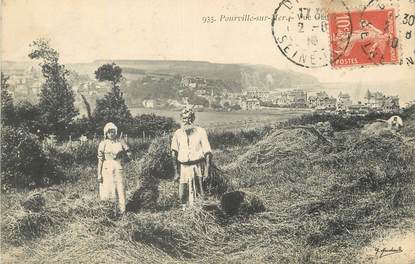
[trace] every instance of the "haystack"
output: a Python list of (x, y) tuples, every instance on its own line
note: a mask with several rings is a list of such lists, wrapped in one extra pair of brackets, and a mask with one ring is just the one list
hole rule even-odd
[(378, 121), (371, 123), (364, 126), (361, 131), (363, 135), (374, 136), (379, 136), (389, 134), (393, 133), (392, 132), (392, 130), (391, 130), (386, 122)]
[(150, 145), (147, 153), (143, 156), (138, 164), (136, 173), (140, 176), (153, 177), (160, 179), (173, 179), (174, 175), (174, 170), (171, 153), (170, 146), (170, 141), (168, 137), (161, 137), (153, 140)]
[(295, 127), (297, 128), (281, 129), (277, 129), (269, 135), (249, 149), (245, 154), (240, 156), (237, 160), (229, 165), (226, 169), (231, 169), (242, 166), (267, 167), (272, 167), (276, 164), (288, 158), (295, 157), (299, 158), (306, 157), (313, 155), (318, 155), (331, 149), (332, 145), (329, 139), (321, 134), (316, 128), (310, 127)]
[(136, 190), (133, 190), (132, 195), (129, 199), (127, 206), (127, 211), (136, 211), (140, 209), (147, 209), (154, 208), (157, 202), (159, 196), (159, 192), (158, 188), (159, 184), (159, 179), (172, 179), (174, 174), (174, 169), (172, 161), (171, 152), (169, 148), (170, 145), (167, 137), (155, 138), (150, 145), (147, 153), (138, 161), (133, 161), (130, 170), (138, 179)]

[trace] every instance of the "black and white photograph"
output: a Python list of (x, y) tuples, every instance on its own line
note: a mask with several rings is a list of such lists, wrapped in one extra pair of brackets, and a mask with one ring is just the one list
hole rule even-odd
[(415, 264), (415, 0), (409, 0), (126, 0), (0, 0), (1, 139), (0, 222), (0, 264), (37, 263), (144, 263), (200, 264), (287, 263), (299, 264), (340, 263)]

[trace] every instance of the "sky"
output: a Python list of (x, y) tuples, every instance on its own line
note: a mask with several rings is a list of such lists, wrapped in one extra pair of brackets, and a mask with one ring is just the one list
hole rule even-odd
[[(50, 39), (52, 47), (59, 51), (62, 63), (89, 62), (98, 59), (194, 60), (221, 63), (243, 63), (271, 65), (279, 69), (286, 69), (313, 75), (323, 82), (396, 81), (402, 79), (414, 79), (414, 67), (388, 65), (363, 68), (333, 69), (329, 67), (314, 69), (307, 69), (298, 66), (287, 60), (277, 48), (272, 35), (270, 21), (243, 22), (225, 22), (203, 23), (203, 17), (213, 16), (217, 19), (223, 16), (242, 16), (246, 14), (253, 16), (272, 16), (278, 1), (230, 0), (142, 0), (138, 1), (132, 0), (2, 0), (1, 19), (1, 60), (28, 61), (29, 43), (40, 37)], [(414, 10), (415, 5), (408, 7)]]

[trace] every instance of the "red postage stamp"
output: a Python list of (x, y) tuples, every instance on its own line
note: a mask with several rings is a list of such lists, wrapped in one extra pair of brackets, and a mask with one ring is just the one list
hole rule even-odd
[(331, 63), (333, 67), (357, 66), (383, 64), (393, 64), (398, 63), (398, 42), (395, 19), (395, 13), (393, 9), (384, 9), (382, 10), (370, 10), (339, 13), (333, 13), (329, 14), (329, 27), (331, 55)]

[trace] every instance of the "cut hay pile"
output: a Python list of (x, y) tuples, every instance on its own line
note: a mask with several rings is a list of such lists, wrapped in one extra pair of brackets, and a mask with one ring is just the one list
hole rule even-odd
[(375, 136), (378, 135), (384, 135), (391, 134), (392, 132), (392, 130), (391, 130), (386, 122), (378, 121), (371, 123), (364, 126), (361, 131), (362, 134), (370, 136), (371, 135)]
[(289, 157), (295, 156), (299, 158), (305, 157), (314, 153), (328, 151), (331, 147), (328, 140), (319, 133), (316, 129), (303, 127), (305, 128), (283, 129), (278, 129), (252, 147), (252, 148), (243, 155), (239, 157), (237, 161), (233, 165), (237, 165), (248, 164), (268, 167)]
[(189, 258), (196, 258), (202, 256), (207, 256), (214, 250), (219, 250), (220, 248), (217, 242), (223, 239), (224, 235), (224, 229), (220, 226), (214, 213), (205, 211), (200, 206), (196, 206), (189, 210), (184, 211), (180, 210), (172, 210), (157, 214), (143, 212), (139, 214), (132, 215), (128, 218), (128, 222), (121, 228), (128, 231), (127, 235), (133, 241), (145, 244), (156, 248), (173, 257), (177, 260)]
[[(3, 215), (1, 229), (2, 237), (2, 241), (14, 245), (21, 245), (44, 236), (49, 233), (61, 229), (70, 222), (80, 218), (86, 218), (97, 219), (100, 221), (110, 218), (114, 218), (113, 211), (113, 205), (109, 202), (99, 202), (95, 195), (86, 198), (78, 199), (72, 199), (68, 197), (61, 198), (59, 201), (55, 200), (49, 200), (47, 195), (52, 192), (48, 191), (39, 193), (29, 194), (28, 197), (22, 199), (21, 205), (15, 205), (10, 211)], [(29, 210), (22, 205), (26, 202), (33, 199), (33, 197), (43, 197), (38, 199), (47, 200), (38, 211)]]
[(136, 183), (136, 187), (132, 192), (132, 194), (127, 203), (127, 211), (137, 211), (141, 209), (155, 209), (159, 195), (159, 190), (158, 190), (160, 179), (172, 179), (174, 175), (174, 170), (171, 153), (169, 147), (170, 145), (168, 137), (161, 137), (153, 140), (150, 145), (147, 153), (139, 160), (134, 160), (131, 165), (128, 172), (133, 179), (138, 179)]
[(25, 211), (21, 210), (19, 213), (12, 216), (5, 216), (2, 221), (5, 223), (2, 227), (2, 239), (13, 245), (20, 245), (35, 238), (39, 237), (50, 230), (53, 225), (57, 222), (64, 220), (64, 216), (58, 211), (54, 210), (43, 210), (39, 212)]
[[(134, 179), (138, 179), (137, 186), (132, 192), (132, 194), (127, 204), (127, 211), (137, 211), (140, 209), (148, 209), (155, 208), (159, 197), (159, 189), (160, 179), (165, 179), (172, 180), (174, 175), (173, 159), (172, 159), (170, 147), (170, 140), (166, 137), (162, 137), (154, 140), (151, 144), (147, 153), (138, 161), (133, 161), (127, 173)], [(204, 182), (204, 188), (207, 194), (209, 195), (218, 197), (231, 189), (229, 181), (222, 171), (218, 167), (213, 164), (210, 171), (209, 176)]]
[(136, 175), (140, 177), (140, 179), (147, 177), (152, 177), (160, 179), (173, 179), (174, 175), (174, 170), (171, 153), (170, 146), (170, 142), (168, 137), (161, 137), (153, 140), (150, 145), (148, 151), (140, 160), (134, 167)]
[[(247, 187), (253, 186), (263, 180), (271, 180), (291, 178), (287, 180), (293, 181), (292, 176), (296, 175), (301, 176), (301, 169), (305, 161), (329, 152), (333, 150), (333, 145), (330, 140), (313, 127), (299, 127), (288, 129), (276, 129), (261, 141), (254, 145), (245, 153), (238, 157), (235, 161), (224, 168), (226, 172), (239, 178), (237, 183), (233, 181), (234, 186)], [(265, 175), (269, 175), (266, 177), (258, 177), (258, 172)]]

